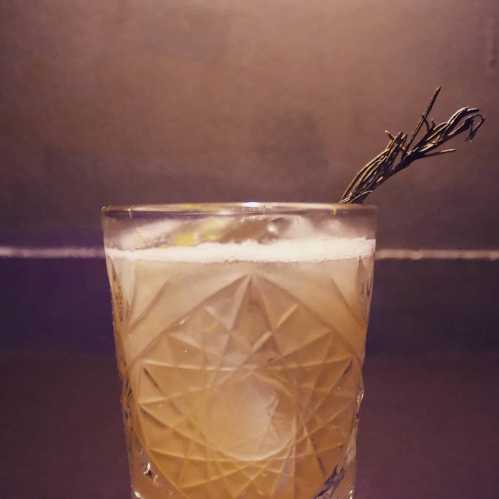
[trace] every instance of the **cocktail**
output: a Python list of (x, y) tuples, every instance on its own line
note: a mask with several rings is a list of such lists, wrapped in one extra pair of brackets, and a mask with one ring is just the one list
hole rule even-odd
[(360, 205), (371, 192), (416, 160), (454, 151), (440, 147), (464, 131), (471, 140), (485, 120), (477, 108), (464, 107), (438, 125), (429, 116), (441, 89), (437, 90), (412, 134), (390, 134), (389, 144), (359, 171), (337, 204), (294, 204), (256, 203), (109, 207), (102, 210), (107, 265), (112, 294), (116, 351), (123, 384), (122, 403), (128, 442), (132, 497), (140, 499), (354, 499), (356, 440), (359, 410), (363, 395), (362, 368), (371, 294), (375, 240), (376, 208)]
[(274, 499), (353, 498), (354, 488), (356, 432), (362, 393), (362, 367), (372, 280), (376, 208), (341, 205), (248, 203), (225, 205), (176, 205), (109, 208), (103, 213), (108, 271), (112, 289), (116, 345), (123, 386), (123, 403), (134, 497), (148, 499), (180, 498), (199, 499)]

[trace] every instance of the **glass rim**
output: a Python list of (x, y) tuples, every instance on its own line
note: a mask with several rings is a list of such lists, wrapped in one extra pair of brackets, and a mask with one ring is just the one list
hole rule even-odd
[(350, 212), (369, 214), (374, 214), (378, 213), (378, 207), (370, 204), (366, 205), (333, 203), (299, 202), (202, 202), (200, 203), (172, 203), (150, 204), (110, 205), (101, 207), (101, 212), (103, 216), (121, 215), (135, 213), (139, 215), (148, 215), (169, 214), (178, 216), (207, 215), (233, 215), (242, 214), (295, 213), (307, 211), (332, 211), (334, 215)]

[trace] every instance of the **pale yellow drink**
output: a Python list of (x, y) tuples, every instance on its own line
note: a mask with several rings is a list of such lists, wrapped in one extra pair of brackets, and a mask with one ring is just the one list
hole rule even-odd
[(107, 250), (108, 268), (112, 288), (116, 341), (120, 371), (124, 381), (123, 402), (128, 440), (133, 497), (147, 499), (185, 498), (194, 499), (311, 499), (315, 497), (341, 499), (353, 498), (357, 415), (363, 392), (361, 375), (371, 287), (373, 244), (372, 240), (325, 238), (265, 244), (202, 244), (197, 246), (121, 251)]

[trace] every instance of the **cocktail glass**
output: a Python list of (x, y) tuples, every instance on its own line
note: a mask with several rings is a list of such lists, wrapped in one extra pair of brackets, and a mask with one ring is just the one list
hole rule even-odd
[(356, 442), (359, 409), (363, 395), (362, 368), (372, 286), (376, 209), (369, 206), (310, 204), (241, 203), (236, 204), (162, 205), (111, 207), (103, 208), (103, 226), (108, 273), (112, 295), (115, 342), (119, 371), (123, 382), (122, 403), (128, 445), (132, 497), (144, 499), (316, 499), (321, 498), (350, 499), (354, 497)]

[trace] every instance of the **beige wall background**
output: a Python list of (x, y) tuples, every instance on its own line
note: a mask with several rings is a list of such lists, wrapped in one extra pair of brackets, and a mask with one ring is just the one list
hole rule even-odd
[(74, 240), (78, 236), (98, 241), (100, 205), (118, 203), (253, 200), (310, 201), (335, 202), (358, 167), (385, 146), (384, 130), (407, 130), (414, 125), (437, 84), (445, 87), (434, 117), (441, 120), (462, 105), (478, 105), (489, 121), (474, 143), (459, 143), (457, 155), (422, 161), (381, 188), (370, 200), (381, 207), (380, 243), (385, 247), (480, 248), (499, 247), (499, 142), (497, 120), (499, 113), (499, 3), (495, 0), (113, 0), (41, 0), (37, 2), (2, 0), (0, 7), (0, 220), (2, 241)]

